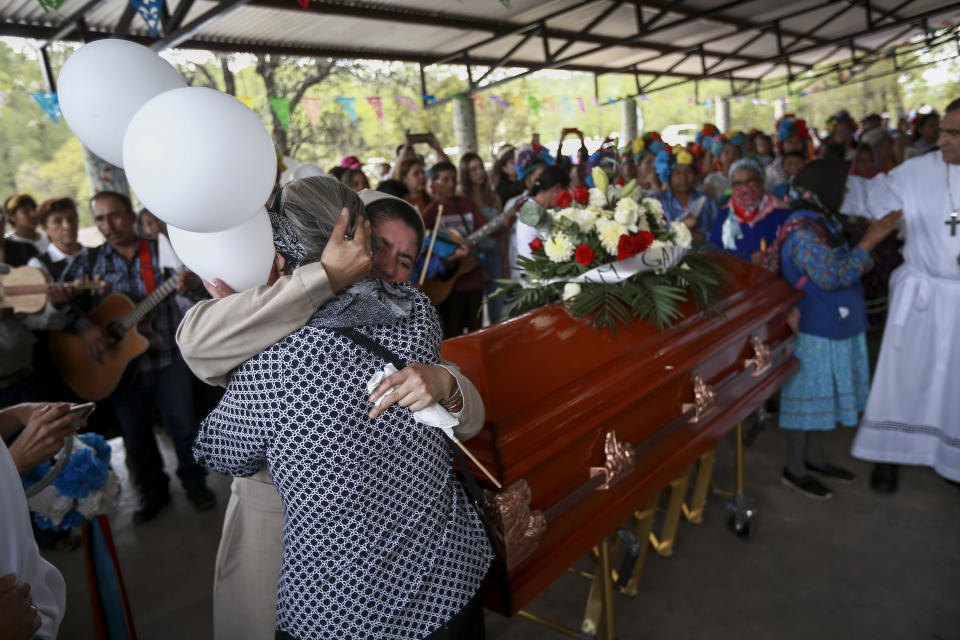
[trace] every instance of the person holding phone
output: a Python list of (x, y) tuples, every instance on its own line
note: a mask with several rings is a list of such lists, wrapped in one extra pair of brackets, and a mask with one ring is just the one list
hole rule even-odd
[(48, 459), (59, 451), (66, 437), (74, 431), (75, 417), (66, 403), (44, 404), (24, 403), (0, 409), (0, 435), (6, 441), (19, 435), (10, 447), (0, 444), (0, 529), (0, 637), (26, 640), (30, 638), (55, 639), (65, 611), (66, 597), (65, 581), (59, 571), (40, 556), (30, 522), (30, 515), (19, 474)]

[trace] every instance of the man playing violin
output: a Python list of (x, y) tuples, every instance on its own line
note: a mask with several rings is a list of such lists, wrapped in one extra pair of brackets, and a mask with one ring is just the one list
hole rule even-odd
[[(475, 203), (467, 198), (456, 194), (457, 169), (451, 162), (441, 161), (432, 166), (429, 171), (429, 184), (433, 199), (423, 212), (424, 223), (428, 231), (434, 227), (441, 205), (443, 209), (439, 227), (440, 231), (454, 231), (461, 237), (465, 238), (488, 222)], [(449, 296), (436, 307), (442, 322), (444, 338), (454, 337), (481, 327), (482, 319), (480, 312), (483, 299), (483, 284), (488, 275), (479, 264), (457, 279)], [(467, 257), (472, 252), (468, 246), (460, 246), (447, 260), (449, 264)]]

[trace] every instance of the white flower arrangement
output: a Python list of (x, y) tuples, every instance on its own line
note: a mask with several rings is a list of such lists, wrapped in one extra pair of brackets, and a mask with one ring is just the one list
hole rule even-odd
[(541, 210), (529, 212), (524, 221), (537, 229), (540, 236), (530, 243), (531, 256), (518, 259), (524, 274), (520, 278), (500, 280), (504, 287), (493, 295), (506, 294), (505, 312), (529, 309), (560, 298), (573, 316), (589, 317), (592, 327), (615, 329), (617, 322), (628, 322), (632, 314), (664, 329), (680, 316), (679, 305), (684, 295), (691, 295), (701, 307), (709, 307), (723, 278), (721, 268), (706, 255), (688, 254), (693, 239), (689, 228), (681, 222), (668, 223), (661, 202), (647, 196), (632, 182), (610, 186), (606, 173), (596, 167), (591, 174), (595, 187), (561, 194), (554, 210), (548, 215)]

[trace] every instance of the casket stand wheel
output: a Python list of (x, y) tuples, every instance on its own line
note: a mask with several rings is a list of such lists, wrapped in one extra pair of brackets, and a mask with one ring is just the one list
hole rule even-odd
[(739, 423), (735, 429), (736, 465), (736, 491), (731, 502), (727, 504), (728, 516), (728, 527), (737, 535), (742, 538), (747, 539), (751, 537), (753, 532), (753, 520), (757, 514), (755, 498), (744, 493), (744, 458), (743, 423)]

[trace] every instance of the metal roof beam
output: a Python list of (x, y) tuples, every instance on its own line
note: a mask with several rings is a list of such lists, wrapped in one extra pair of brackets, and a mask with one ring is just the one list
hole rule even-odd
[[(348, 0), (312, 0), (306, 11), (322, 15), (334, 15), (407, 24), (425, 25), (471, 31), (484, 31), (494, 34), (489, 38), (435, 58), (431, 64), (458, 64), (464, 52), (468, 53), (506, 37), (518, 35), (540, 28), (546, 22), (600, 0), (585, 0), (579, 3), (551, 13), (527, 24), (518, 24), (506, 21), (492, 20), (442, 12), (370, 2), (359, 3)], [(549, 28), (540, 35), (547, 38), (589, 43), (599, 45), (574, 57), (578, 57), (613, 46), (622, 46), (654, 50), (663, 53), (674, 53), (685, 49), (662, 43), (633, 41), (576, 30), (569, 30)], [(249, 0), (249, 6), (299, 12), (305, 11), (289, 0)], [(733, 0), (719, 8), (702, 12), (710, 16), (719, 9), (731, 8), (755, 0)], [(739, 59), (762, 64), (763, 58), (743, 56)], [(559, 57), (559, 53), (553, 52), (553, 58)]]
[(708, 67), (705, 71), (705, 73), (711, 72), (727, 60), (736, 55), (766, 35), (768, 28), (765, 27), (760, 29), (758, 33), (753, 37), (745, 41), (732, 51), (722, 56), (713, 64)]
[[(796, 79), (803, 82), (810, 81), (803, 88), (807, 88), (822, 78), (840, 71), (849, 71), (853, 73), (861, 73), (866, 69), (880, 61), (879, 56), (871, 60), (854, 61), (852, 65), (847, 61), (840, 61), (826, 67), (816, 70)], [(913, 29), (913, 25), (901, 31), (878, 46), (873, 55), (882, 51), (892, 43), (899, 41)], [(955, 37), (957, 32), (952, 31), (935, 38), (933, 48), (943, 46)], [(782, 78), (778, 78), (761, 87), (762, 90), (771, 90), (781, 86), (785, 83)], [(926, 43), (922, 45), (915, 45), (907, 51), (915, 51), (927, 48)], [(858, 64), (863, 66), (856, 71), (852, 68)], [(845, 68), (845, 64), (850, 66)]]
[(851, 0), (843, 5), (840, 10), (835, 12), (806, 31), (798, 35), (789, 43), (783, 46), (781, 56), (784, 51), (788, 52), (796, 45), (805, 40), (817, 40), (812, 35), (841, 16), (853, 9), (859, 4), (860, 0)]
[(645, 27), (641, 32), (642, 33), (648, 32), (654, 28), (655, 24), (661, 21), (667, 14), (671, 12), (677, 7), (682, 4), (683, 0), (672, 0), (660, 8), (657, 14), (652, 18), (646, 22)]
[[(820, 43), (808, 45), (764, 61), (775, 64), (787, 62), (788, 56), (794, 56), (815, 51), (826, 46), (846, 45), (850, 40), (870, 36), (881, 32), (898, 28), (907, 24), (913, 25), (921, 23), (925, 19), (946, 15), (960, 8), (960, 2), (951, 2), (925, 12), (908, 17), (904, 17), (900, 20), (882, 25), (876, 25), (872, 30), (863, 30), (824, 40)], [(724, 70), (724, 73), (735, 73), (756, 65), (747, 63)], [(624, 67), (610, 72), (629, 73), (630, 67)], [(877, 49), (866, 49), (867, 52), (875, 52)], [(808, 69), (813, 65), (803, 65)], [(702, 75), (697, 79), (705, 79)]]
[[(616, 10), (622, 5), (623, 0), (616, 0), (582, 29), (582, 34), (589, 34), (596, 27), (605, 20)], [(571, 38), (551, 55), (555, 57), (559, 56), (570, 47), (577, 42), (577, 38)]]
[[(800, 16), (825, 7), (835, 5), (837, 0), (828, 0), (818, 5), (793, 12), (764, 23), (758, 23), (747, 20), (724, 15), (725, 12), (755, 0), (734, 0), (710, 9), (674, 8), (672, 12), (681, 14), (685, 17), (653, 29), (649, 29), (649, 22), (646, 29), (635, 37), (642, 37), (681, 26), (703, 19), (709, 19), (715, 22), (735, 27), (739, 30), (748, 30), (765, 28), (769, 29), (775, 21), (781, 21)], [(786, 28), (782, 33), (789, 37), (797, 37), (800, 33)], [(666, 5), (647, 2), (646, 5), (661, 8)]]
[(160, 51), (180, 45), (194, 36), (200, 31), (229, 13), (249, 2), (251, 0), (222, 0), (217, 6), (209, 10), (187, 25), (171, 33), (165, 34), (164, 38), (155, 41), (149, 47), (155, 51)]
[(122, 14), (113, 31), (118, 35), (125, 36), (129, 33), (130, 27), (134, 18), (137, 14), (136, 10), (133, 5), (128, 2), (125, 6)]
[(498, 60), (491, 65), (489, 67), (476, 82), (479, 84), (489, 75), (494, 71), (501, 67), (509, 61), (515, 53), (535, 35), (536, 35), (536, 31), (529, 31), (522, 39), (509, 50)]
[[(478, 30), (492, 31), (495, 35), (480, 42), (437, 59), (433, 64), (445, 64), (454, 60), (465, 51), (469, 51), (495, 42), (503, 38), (527, 33), (532, 30), (540, 29), (545, 21), (558, 17), (598, 0), (586, 0), (580, 3), (552, 13), (536, 21), (521, 25), (510, 23), (483, 21), (490, 28)], [(451, 28), (461, 28), (477, 30), (477, 27), (455, 26)], [(461, 18), (454, 24), (462, 24)], [(442, 23), (438, 26), (447, 26)], [(254, 0), (259, 3), (262, 0)], [(419, 21), (413, 24), (421, 24)]]
[(47, 41), (41, 46), (45, 46), (48, 44), (62, 39), (76, 31), (78, 24), (86, 15), (90, 11), (106, 1), (104, 0), (89, 0), (86, 4), (65, 20), (59, 28), (51, 33), (49, 37), (43, 38)]
[(195, 0), (180, 0), (180, 1), (176, 9), (172, 15), (164, 24), (164, 33), (168, 34), (175, 31), (180, 28), (186, 16), (194, 4)]

